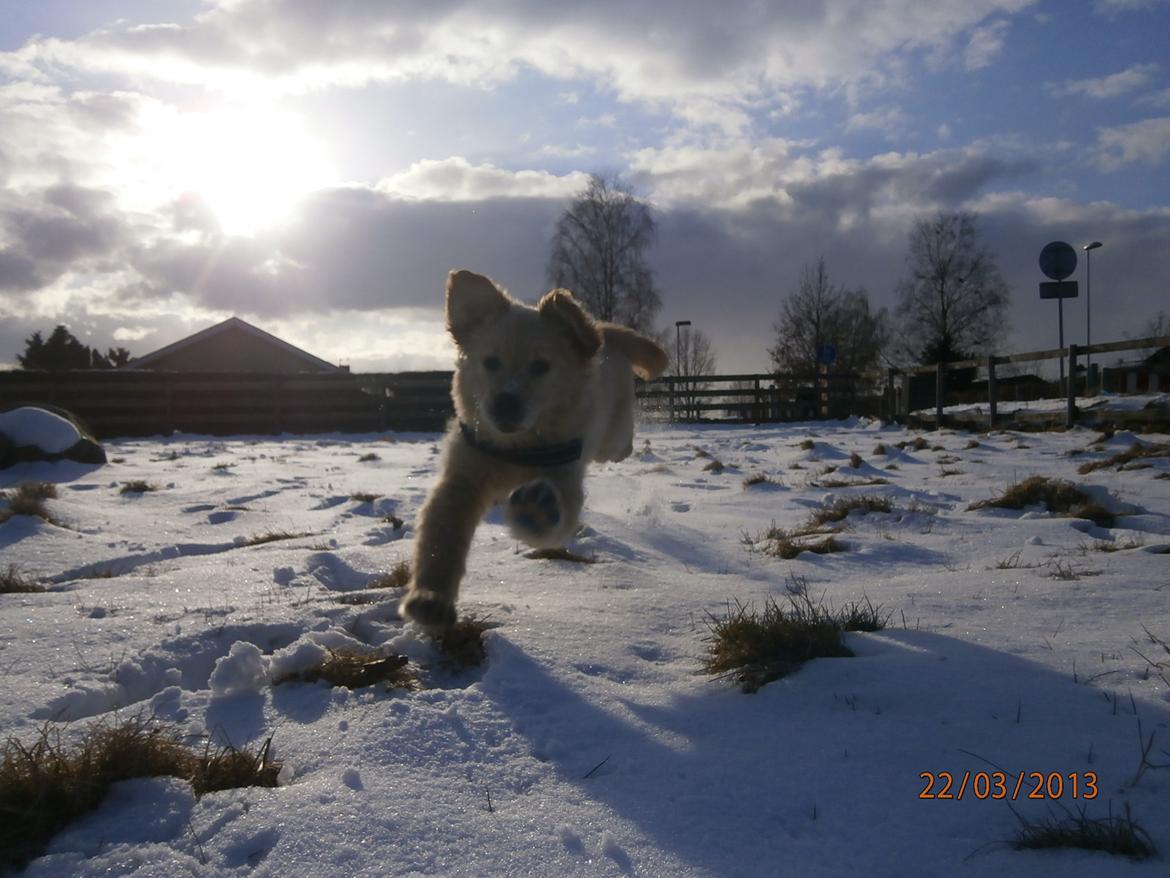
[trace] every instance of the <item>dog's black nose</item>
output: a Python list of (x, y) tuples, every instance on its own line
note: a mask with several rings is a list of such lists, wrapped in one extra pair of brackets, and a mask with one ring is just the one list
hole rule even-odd
[(497, 427), (504, 432), (511, 432), (517, 429), (524, 416), (524, 402), (520, 395), (512, 392), (501, 392), (493, 399), (491, 407), (491, 416)]

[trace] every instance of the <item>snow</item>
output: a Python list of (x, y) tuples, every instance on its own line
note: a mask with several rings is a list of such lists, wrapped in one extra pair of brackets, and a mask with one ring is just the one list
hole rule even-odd
[(67, 419), (47, 410), (27, 406), (0, 413), (0, 435), (5, 436), (12, 445), (17, 447), (30, 446), (36, 447), (47, 453), (62, 453), (78, 442), (82, 437), (76, 426)]
[[(1092, 818), (1129, 807), (1164, 854), (1170, 850), (1170, 770), (1150, 769), (1135, 784), (1142, 736), (1155, 735), (1151, 762), (1170, 763), (1170, 691), (1141, 655), (1160, 658), (1146, 632), (1170, 641), (1170, 478), (1170, 460), (1149, 458), (1150, 468), (1078, 474), (1078, 465), (1163, 436), (1116, 436), (1095, 452), (1093, 431), (978, 435), (944, 431), (925, 434), (932, 451), (893, 448), (914, 434), (863, 420), (765, 427), (642, 427), (630, 460), (592, 467), (582, 533), (571, 549), (599, 563), (528, 560), (493, 512), (476, 533), (460, 608), (491, 620), (485, 666), (457, 671), (397, 611), (398, 592), (364, 588), (411, 552), (412, 521), (436, 475), (437, 435), (123, 439), (105, 443), (110, 464), (22, 463), (0, 474), (0, 489), (33, 479), (59, 482), (59, 498), (47, 502), (57, 526), (19, 515), (0, 525), (0, 570), (11, 564), (50, 586), (44, 594), (0, 594), (0, 734), (30, 740), (44, 723), (152, 713), (188, 732), (241, 746), (272, 740), (272, 755), (286, 763), (279, 788), (227, 790), (196, 799), (182, 781), (146, 778), (117, 785), (100, 808), (62, 831), (26, 875), (641, 875), (1153, 875), (1165, 867), (1080, 851), (1018, 852), (1008, 846), (1018, 819), (1085, 808)], [(751, 695), (699, 673), (710, 617), (738, 601), (757, 606), (801, 584), (833, 607), (865, 597), (894, 614), (883, 632), (846, 635), (855, 657), (819, 660)], [(848, 552), (780, 561), (749, 550), (742, 540), (770, 526), (795, 527), (825, 501), (860, 493), (891, 497), (892, 513), (851, 514), (841, 535)], [(1061, 772), (1066, 786), (1096, 772), (1100, 796), (1055, 801), (923, 800), (924, 773), (1004, 772), (1010, 788), (1019, 772)], [(428, 688), (415, 692), (271, 682), (304, 671), (329, 648), (376, 648), (409, 656)], [(1035, 473), (1072, 480), (1124, 514), (1113, 529), (1049, 514), (968, 507)], [(818, 487), (820, 480), (883, 477), (889, 485)], [(120, 485), (141, 478), (159, 490), (122, 496)], [(727, 465), (710, 473), (698, 447)], [(773, 482), (745, 488), (743, 479), (760, 472)], [(358, 491), (382, 495), (372, 503), (351, 498)]]
[[(1156, 408), (1165, 409), (1170, 406), (1170, 393), (1119, 394), (1102, 391), (1093, 396), (1079, 396), (1074, 399), (1078, 412), (1098, 414), (1133, 412)], [(1001, 416), (1019, 413), (1058, 413), (1067, 411), (1067, 398), (1045, 398), (1026, 401), (1000, 400), (997, 404), (997, 413)], [(944, 406), (944, 414), (955, 416), (962, 415), (986, 415), (989, 411), (989, 405), (985, 402), (956, 404)], [(929, 415), (936, 411), (934, 406), (914, 411), (915, 415)]]

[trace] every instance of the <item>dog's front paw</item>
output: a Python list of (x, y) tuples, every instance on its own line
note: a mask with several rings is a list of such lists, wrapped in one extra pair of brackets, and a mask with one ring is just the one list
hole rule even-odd
[(516, 538), (531, 543), (540, 543), (555, 530), (562, 520), (561, 501), (559, 493), (553, 484), (545, 480), (539, 480), (520, 486), (511, 493), (507, 504), (506, 517), (510, 530)]
[(437, 592), (421, 589), (412, 589), (402, 601), (399, 608), (401, 615), (429, 631), (441, 631), (453, 627), (457, 617), (454, 603)]

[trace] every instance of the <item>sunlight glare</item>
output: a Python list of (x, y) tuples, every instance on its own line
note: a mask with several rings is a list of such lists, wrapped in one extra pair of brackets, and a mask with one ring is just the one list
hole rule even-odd
[(300, 198), (313, 190), (336, 184), (337, 177), (321, 143), (305, 133), (303, 119), (295, 113), (249, 108), (183, 113), (170, 117), (154, 134), (161, 150), (166, 188), (179, 193), (196, 191), (206, 202), (226, 234), (251, 235), (284, 221)]

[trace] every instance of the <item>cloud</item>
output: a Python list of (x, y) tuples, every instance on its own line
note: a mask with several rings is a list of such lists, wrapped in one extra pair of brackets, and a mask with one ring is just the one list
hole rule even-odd
[(443, 160), (423, 160), (413, 163), (407, 170), (380, 181), (375, 188), (391, 196), (422, 199), (472, 201), (495, 197), (518, 198), (568, 198), (586, 186), (588, 175), (581, 172), (574, 172), (561, 177), (545, 171), (531, 170), (510, 171), (496, 167), (488, 163), (473, 165), (464, 157), (453, 157)]
[(1149, 84), (1160, 69), (1159, 64), (1150, 63), (1136, 65), (1125, 70), (1102, 77), (1069, 81), (1048, 87), (1055, 96), (1082, 96), (1100, 100), (1112, 99), (1145, 87)]
[(851, 116), (846, 125), (846, 131), (853, 131), (870, 129), (882, 133), (886, 138), (891, 140), (907, 131), (909, 127), (909, 117), (900, 107), (890, 106), (878, 108), (870, 112), (856, 113)]
[(1166, 3), (1170, 0), (1095, 0), (1094, 7), (1098, 13), (1113, 16), (1123, 13), (1155, 8)]
[(1003, 49), (1010, 24), (1006, 19), (997, 19), (986, 25), (975, 28), (971, 33), (964, 56), (965, 68), (970, 71), (978, 70), (990, 66), (1001, 53)]
[(116, 258), (129, 239), (129, 228), (112, 209), (113, 199), (109, 192), (65, 184), (58, 184), (33, 192), (19, 193), (9, 189), (0, 191), (0, 291), (21, 293), (37, 290), (52, 283), (67, 272), (100, 271), (105, 263)]
[(1170, 116), (1145, 119), (1135, 123), (1098, 129), (1094, 158), (1099, 167), (1106, 171), (1115, 171), (1132, 164), (1155, 166), (1162, 164), (1170, 153)]
[(74, 40), (38, 38), (1, 59), (8, 67), (40, 71), (61, 67), (192, 84), (238, 94), (298, 93), (331, 86), (360, 86), (368, 83), (439, 80), (486, 88), (508, 81), (527, 68), (563, 81), (589, 79), (612, 91), (619, 99), (664, 107), (687, 121), (741, 131), (751, 113), (790, 106), (797, 90), (880, 80), (889, 68), (921, 51), (945, 52), (956, 39), (968, 39), (967, 63), (983, 64), (997, 52), (1005, 24), (988, 18), (1025, 9), (1036, 0), (938, 0), (926, 7), (915, 0), (827, 0), (821, 3), (761, 4), (751, 0), (731, 0), (717, 5), (660, 1), (632, 4), (609, 0), (574, 5), (505, 0), (488, 4), (457, 0), (420, 4), (321, 3), (305, 0), (222, 0), (185, 25), (114, 26)]

